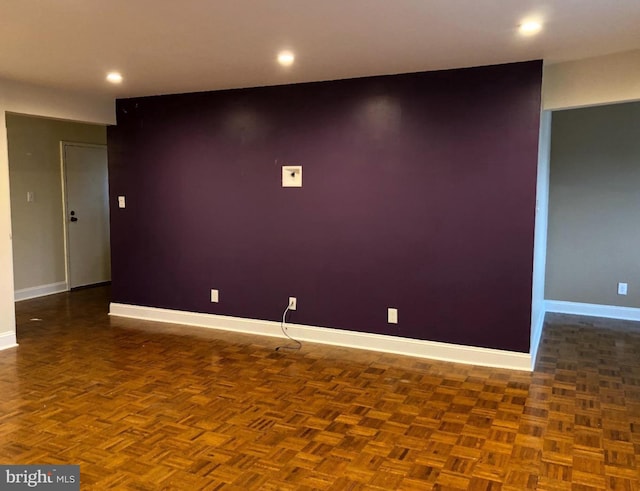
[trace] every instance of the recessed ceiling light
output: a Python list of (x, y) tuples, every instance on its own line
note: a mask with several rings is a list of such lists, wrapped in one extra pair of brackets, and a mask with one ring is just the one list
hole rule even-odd
[(123, 78), (121, 74), (117, 72), (111, 72), (107, 74), (106, 79), (109, 82), (114, 84), (118, 84), (122, 82)]
[(283, 66), (290, 66), (294, 63), (295, 57), (293, 53), (289, 51), (283, 51), (278, 54), (277, 61)]
[(541, 23), (536, 21), (526, 21), (521, 23), (519, 27), (520, 33), (524, 35), (532, 35), (538, 33), (542, 28)]

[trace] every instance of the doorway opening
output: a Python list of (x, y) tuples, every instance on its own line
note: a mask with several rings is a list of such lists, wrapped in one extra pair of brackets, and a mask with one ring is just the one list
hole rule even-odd
[[(18, 301), (66, 291), (75, 286), (84, 286), (94, 280), (78, 279), (71, 276), (80, 269), (73, 267), (75, 259), (87, 262), (86, 267), (91, 271), (100, 270), (102, 274), (95, 276), (97, 284), (110, 280), (108, 239), (109, 235), (108, 199), (103, 200), (106, 211), (106, 230), (93, 234), (106, 239), (107, 248), (90, 246), (94, 249), (77, 256), (74, 252), (80, 249), (71, 245), (72, 237), (67, 236), (71, 218), (66, 191), (68, 187), (66, 156), (78, 161), (92, 153), (102, 153), (102, 174), (99, 185), (92, 176), (92, 166), (87, 162), (85, 170), (80, 163), (72, 163), (74, 178), (72, 185), (81, 194), (85, 192), (90, 196), (98, 188), (107, 191), (106, 152), (106, 126), (44, 118), (6, 112), (6, 121), (8, 145), (15, 297)], [(79, 216), (80, 208), (73, 210), (77, 216), (77, 224), (89, 225), (90, 219), (83, 204), (83, 216)], [(88, 183), (82, 184), (82, 177), (88, 177)], [(93, 200), (102, 203), (102, 198), (98, 197)], [(101, 260), (103, 264), (100, 269), (97, 265)]]

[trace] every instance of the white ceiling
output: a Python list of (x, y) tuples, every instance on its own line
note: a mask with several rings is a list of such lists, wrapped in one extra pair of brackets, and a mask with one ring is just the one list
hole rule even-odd
[[(542, 58), (551, 63), (640, 48), (640, 0), (55, 0), (2, 0), (0, 11), (0, 77), (63, 88), (112, 94), (121, 97), (266, 85), (491, 64)], [(538, 36), (526, 38), (518, 34), (517, 25), (530, 16), (544, 21), (544, 29)], [(287, 47), (296, 53), (296, 64), (286, 70), (275, 63), (277, 52)], [(126, 80), (116, 88), (103, 80), (108, 70), (120, 70)]]

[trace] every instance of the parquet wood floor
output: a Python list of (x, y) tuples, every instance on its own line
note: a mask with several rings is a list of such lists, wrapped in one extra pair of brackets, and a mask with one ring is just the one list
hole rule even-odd
[(469, 366), (306, 343), (300, 352), (275, 352), (282, 340), (107, 317), (108, 288), (102, 287), (17, 303), (19, 348), (0, 352), (0, 463), (80, 464), (82, 489), (181, 490), (313, 490), (397, 489), (414, 490), (637, 490), (640, 439), (640, 334), (638, 324), (556, 316), (548, 318), (536, 371), (531, 373)]

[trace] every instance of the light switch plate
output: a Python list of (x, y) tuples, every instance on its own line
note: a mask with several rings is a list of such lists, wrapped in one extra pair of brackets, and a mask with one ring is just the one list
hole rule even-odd
[(125, 196), (118, 196), (118, 204), (119, 208), (125, 208), (126, 205), (125, 200)]
[(282, 167), (282, 187), (302, 187), (302, 165), (295, 166), (287, 165)]

